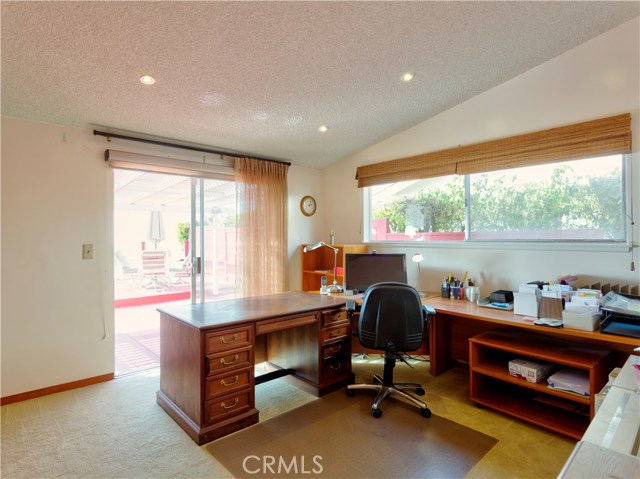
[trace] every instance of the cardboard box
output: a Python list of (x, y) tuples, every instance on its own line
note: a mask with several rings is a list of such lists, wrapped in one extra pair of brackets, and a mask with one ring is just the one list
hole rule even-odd
[(563, 311), (562, 315), (563, 323), (563, 327), (568, 328), (589, 331), (594, 331), (598, 329), (600, 324), (601, 314), (578, 314), (566, 311)]
[(553, 371), (556, 365), (549, 363), (535, 362), (535, 361), (520, 359), (515, 359), (510, 361), (509, 362), (509, 374), (513, 376), (523, 378), (530, 382), (534, 382), (535, 383), (544, 381)]

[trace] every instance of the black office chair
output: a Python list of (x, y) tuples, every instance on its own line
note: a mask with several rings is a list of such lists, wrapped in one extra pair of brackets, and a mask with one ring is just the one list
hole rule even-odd
[(425, 391), (419, 383), (393, 383), (393, 370), (398, 359), (405, 362), (403, 355), (400, 351), (411, 351), (419, 348), (423, 340), (423, 333), (428, 316), (417, 291), (407, 284), (385, 282), (372, 285), (365, 291), (358, 324), (358, 337), (362, 347), (385, 351), (384, 376), (374, 375), (373, 379), (376, 384), (356, 384), (348, 385), (347, 394), (352, 396), (357, 389), (369, 389), (379, 391), (372, 405), (372, 415), (378, 419), (382, 414), (380, 407), (382, 400), (390, 394), (399, 396), (417, 406), (424, 417), (430, 417), (431, 411), (424, 402), (409, 394), (404, 390), (412, 390), (419, 395), (424, 395)]

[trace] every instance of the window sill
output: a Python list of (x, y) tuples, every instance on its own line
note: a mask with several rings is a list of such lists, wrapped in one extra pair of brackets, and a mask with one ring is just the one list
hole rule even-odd
[[(524, 241), (520, 242), (508, 241), (501, 242), (495, 241), (461, 241), (457, 242), (437, 241), (421, 242), (423, 241), (407, 242), (379, 242), (371, 241), (364, 243), (371, 247), (377, 246), (382, 247), (421, 248), (427, 249), (432, 248), (452, 249), (507, 250), (549, 251), (600, 252), (629, 253), (630, 247), (627, 242), (601, 242), (597, 243), (585, 241), (584, 242), (576, 241), (569, 242), (551, 241)], [(637, 243), (633, 247), (638, 248)]]

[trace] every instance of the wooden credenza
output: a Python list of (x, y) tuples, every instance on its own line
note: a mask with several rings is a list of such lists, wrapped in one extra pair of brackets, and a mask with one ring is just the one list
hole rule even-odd
[(351, 327), (343, 299), (303, 292), (291, 292), (278, 294), (164, 308), (159, 309), (161, 343), (160, 366), (160, 389), (157, 393), (157, 403), (200, 445), (258, 422), (259, 412), (255, 407), (255, 384), (265, 380), (264, 376), (255, 377), (255, 363), (265, 361), (270, 372), (267, 376), (276, 377), (288, 374), (297, 385), (314, 394), (320, 396), (344, 386), (352, 380), (350, 340)]

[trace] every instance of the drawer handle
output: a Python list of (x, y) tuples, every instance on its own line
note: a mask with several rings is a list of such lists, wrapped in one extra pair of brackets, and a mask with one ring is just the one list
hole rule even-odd
[(343, 363), (341, 362), (337, 362), (339, 363), (332, 364), (331, 363), (330, 368), (335, 371), (338, 371), (342, 369), (343, 367)]
[(230, 409), (234, 407), (238, 404), (239, 400), (240, 399), (236, 398), (235, 399), (233, 403), (233, 404), (227, 406), (224, 401), (221, 403), (221, 407), (225, 409)]
[(220, 359), (220, 363), (224, 365), (229, 365), (233, 364), (238, 361), (239, 356), (237, 353), (235, 356), (234, 354), (233, 360), (232, 360), (228, 362), (227, 363), (226, 358), (222, 358)]
[(225, 344), (229, 344), (235, 342), (238, 338), (238, 333), (234, 334), (231, 340), (227, 341), (224, 336), (221, 336), (220, 338), (220, 342)]
[(331, 337), (336, 337), (341, 335), (344, 334), (342, 330), (341, 329), (339, 330), (331, 331), (329, 335)]
[(238, 382), (239, 378), (239, 376), (237, 375), (235, 375), (233, 382), (227, 383), (225, 379), (220, 380), (220, 384), (223, 386), (230, 386)]
[(342, 349), (342, 345), (337, 345), (339, 346), (336, 346), (329, 348), (329, 353), (333, 353), (334, 354), (341, 351)]

